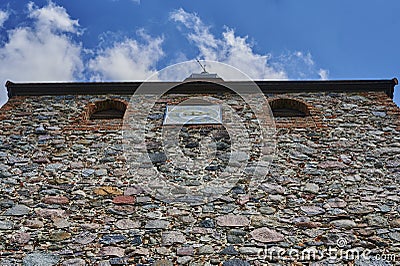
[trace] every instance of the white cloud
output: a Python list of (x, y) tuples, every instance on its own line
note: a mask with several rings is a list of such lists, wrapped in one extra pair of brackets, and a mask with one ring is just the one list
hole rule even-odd
[(297, 58), (303, 61), (306, 65), (310, 66), (314, 66), (315, 63), (314, 62), (312, 58), (311, 52), (310, 54), (309, 52), (305, 54), (304, 53), (300, 51), (297, 51), (294, 53)]
[(328, 80), (329, 78), (329, 71), (324, 69), (320, 69), (318, 73), (320, 77), (321, 80)]
[(154, 38), (146, 34), (141, 30), (139, 34), (143, 42), (128, 38), (121, 42), (115, 42), (112, 47), (110, 47), (96, 51), (96, 56), (90, 60), (88, 66), (91, 71), (93, 71), (92, 80), (140, 80), (147, 79), (148, 77), (156, 72), (156, 64), (164, 54), (161, 46), (163, 42), (163, 37), (157, 37)]
[(193, 13), (188, 13), (181, 8), (170, 14), (170, 17), (173, 21), (182, 23), (185, 27), (189, 29), (188, 38), (191, 41), (198, 47), (200, 54), (198, 55), (206, 60), (222, 62), (233, 66), (241, 70), (254, 79), (287, 79), (286, 73), (277, 65), (273, 65), (268, 62), (272, 56), (268, 54), (264, 55), (258, 54), (253, 51), (252, 45), (248, 43), (247, 36), (245, 37), (236, 36), (233, 29), (227, 28), (225, 30), (222, 34), (222, 38), (217, 38), (210, 32), (209, 27), (205, 25), (197, 15)]
[[(77, 34), (79, 30), (77, 21), (70, 18), (65, 9), (49, 2), (49, 4), (41, 8), (36, 7), (32, 3), (28, 4), (29, 17), (33, 19), (32, 26), (19, 27), (12, 30), (8, 31), (8, 42), (0, 47), (0, 77), (5, 79), (0, 81), (4, 84), (6, 79), (14, 81), (62, 81), (71, 80), (79, 78), (83, 70), (83, 63), (81, 58), (82, 50), (81, 45), (74, 42), (69, 34)], [(5, 100), (5, 89), (1, 94), (0, 106)]]
[(0, 11), (0, 28), (3, 27), (4, 22), (8, 19), (9, 15), (9, 13), (5, 11), (1, 10)]
[(200, 51), (201, 55), (207, 56), (206, 60), (216, 61), (218, 56), (218, 51), (221, 47), (222, 43), (213, 36), (209, 31), (209, 27), (205, 25), (197, 15), (193, 13), (189, 13), (185, 11), (182, 8), (170, 14), (170, 19), (176, 22), (181, 22), (184, 26), (193, 31), (193, 32), (188, 34), (188, 38), (196, 44)]
[(320, 70), (316, 67), (316, 63), (314, 61), (310, 52), (294, 51), (287, 51), (276, 58), (276, 63), (282, 67), (285, 71), (290, 79), (296, 80), (307, 79), (316, 79), (320, 78), (319, 72)]
[[(236, 35), (234, 30), (226, 27), (222, 33), (222, 37), (218, 38), (210, 32), (210, 27), (204, 24), (198, 15), (194, 13), (189, 13), (181, 8), (170, 14), (170, 19), (176, 22), (183, 24), (188, 31), (187, 38), (199, 49), (199, 57), (209, 60), (222, 62), (233, 66), (244, 72), (253, 79), (302, 79), (327, 78), (327, 70), (321, 71), (317, 69), (312, 57), (311, 53), (299, 51), (290, 52), (274, 57), (270, 54), (259, 54), (254, 51), (252, 43), (249, 43), (247, 36), (243, 37)], [(231, 80), (235, 77), (227, 77)]]
[(40, 28), (42, 30), (53, 30), (63, 32), (71, 32), (76, 33), (79, 25), (78, 20), (71, 19), (64, 7), (58, 6), (51, 2), (46, 6), (42, 8), (37, 8), (32, 1), (28, 5), (29, 17), (36, 19), (36, 28)]
[(227, 29), (223, 34), (223, 49), (221, 54), (219, 60), (223, 62), (238, 68), (254, 79), (286, 79), (287, 77), (286, 73), (281, 69), (277, 67), (270, 64), (269, 61), (272, 55), (262, 55), (255, 53), (252, 49), (251, 45), (247, 43), (247, 37), (243, 37), (235, 36), (233, 29)]

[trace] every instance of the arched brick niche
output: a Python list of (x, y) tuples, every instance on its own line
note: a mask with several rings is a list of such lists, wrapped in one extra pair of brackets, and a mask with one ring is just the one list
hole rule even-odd
[(97, 101), (93, 103), (89, 103), (83, 115), (85, 120), (102, 120), (119, 119), (123, 119), (127, 107), (127, 103), (124, 101), (116, 99), (105, 99), (107, 100)]
[(302, 117), (309, 116), (310, 114), (308, 107), (306, 103), (302, 101), (288, 98), (280, 98), (272, 100), (269, 103), (273, 113), (274, 117)]
[(277, 128), (307, 128), (322, 127), (321, 118), (319, 112), (311, 105), (303, 100), (291, 98), (279, 97), (281, 98), (275, 98), (268, 100), (275, 119), (275, 123)]

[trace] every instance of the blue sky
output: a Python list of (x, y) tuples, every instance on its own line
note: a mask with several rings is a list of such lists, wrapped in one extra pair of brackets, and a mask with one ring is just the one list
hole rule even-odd
[[(168, 65), (196, 58), (219, 61), (236, 67), (255, 79), (384, 79), (399, 78), (400, 54), (399, 48), (400, 34), (400, 0), (324, 0), (254, 0), (245, 2), (237, 0), (168, 1), (162, 0), (64, 0), (42, 1), (3, 0), (0, 4), (0, 81), (3, 85), (6, 80), (19, 81), (67, 81), (142, 80)], [(0, 105), (6, 101), (5, 88), (0, 85)], [(400, 106), (400, 91), (395, 94), (395, 102)]]

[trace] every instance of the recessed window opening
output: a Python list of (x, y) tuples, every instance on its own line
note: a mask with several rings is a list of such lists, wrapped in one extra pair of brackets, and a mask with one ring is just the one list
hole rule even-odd
[(95, 102), (91, 107), (89, 111), (89, 114), (90, 120), (97, 120), (122, 119), (126, 110), (126, 105), (123, 101), (115, 100), (107, 99), (107, 100)]
[(269, 103), (273, 113), (274, 117), (305, 117), (309, 115), (309, 111), (307, 105), (304, 103), (300, 101), (292, 99), (277, 99), (273, 100)]

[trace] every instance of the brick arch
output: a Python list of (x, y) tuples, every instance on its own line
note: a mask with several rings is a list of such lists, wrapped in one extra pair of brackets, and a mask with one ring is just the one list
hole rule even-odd
[(275, 117), (302, 117), (309, 116), (310, 114), (310, 110), (309, 105), (305, 102), (301, 100), (290, 98), (277, 98), (269, 101), (269, 103)]
[(104, 100), (98, 101), (90, 103), (86, 106), (85, 111), (83, 115), (83, 119), (86, 120), (109, 119), (122, 119), (126, 110), (127, 106), (127, 102), (122, 100), (116, 99), (108, 99)]

